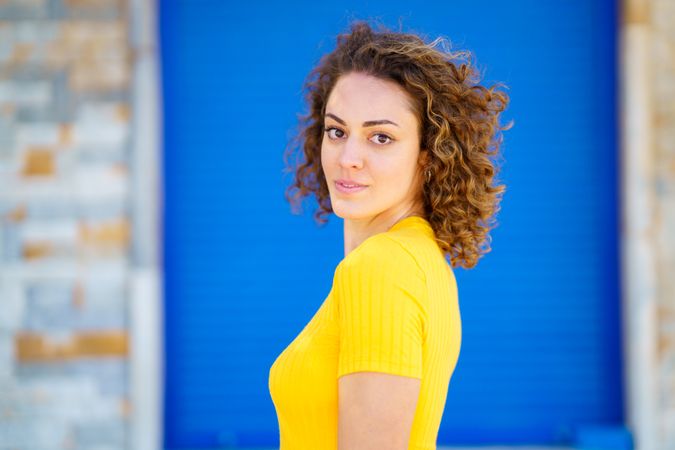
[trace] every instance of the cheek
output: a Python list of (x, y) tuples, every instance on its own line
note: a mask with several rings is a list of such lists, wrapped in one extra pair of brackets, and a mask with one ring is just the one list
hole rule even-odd
[(322, 143), (322, 146), (320, 152), (320, 159), (322, 167), (325, 171), (328, 167), (329, 163), (327, 153), (324, 148)]
[(330, 146), (326, 146), (322, 145), (320, 156), (321, 163), (323, 168), (325, 172), (329, 173), (334, 172), (339, 165), (339, 153), (335, 149), (331, 149)]
[(388, 184), (394, 184), (401, 187), (410, 178), (411, 174), (409, 163), (399, 158), (388, 158), (375, 158), (370, 166), (375, 173), (375, 175), (382, 182)]

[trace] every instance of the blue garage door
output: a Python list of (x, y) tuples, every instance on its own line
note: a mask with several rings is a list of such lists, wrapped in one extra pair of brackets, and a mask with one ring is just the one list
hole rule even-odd
[(305, 111), (301, 96), (302, 80), (321, 55), (334, 47), (334, 35), (345, 30), (351, 19), (374, 17), (395, 28), (401, 19), (404, 29), (448, 37), (456, 47), (472, 49), (488, 83), (506, 82), (512, 102), (503, 120), (515, 119), (514, 129), (505, 132), (503, 180), (507, 187), (489, 253), (474, 270), (456, 269), (463, 322), (463, 347), (451, 384), (438, 444), (556, 444), (570, 442), (579, 431), (596, 426), (611, 428), (623, 424), (617, 238), (618, 219), (615, 75), (616, 7), (613, 2), (580, 0), (561, 2), (521, 1), (483, 1), (478, 11), (472, 2), (439, 2), (415, 8), (408, 1), (259, 3), (185, 0), (159, 3), (164, 107), (164, 225), (166, 317), (165, 447), (172, 449), (278, 445), (277, 421), (267, 386), (269, 365), (310, 319), (329, 290), (334, 268), (343, 256), (341, 219), (334, 217), (322, 228), (311, 220), (314, 204), (308, 202), (303, 216), (292, 216), (282, 194), (291, 177), (283, 174), (282, 152), (296, 122), (296, 113)]

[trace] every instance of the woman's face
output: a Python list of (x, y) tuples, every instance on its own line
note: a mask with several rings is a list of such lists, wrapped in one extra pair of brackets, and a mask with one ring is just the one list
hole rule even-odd
[[(370, 221), (376, 217), (397, 218), (411, 209), (421, 190), (421, 167), (418, 163), (420, 152), (417, 120), (409, 105), (408, 94), (395, 82), (381, 79), (365, 74), (353, 72), (339, 77), (328, 99), (325, 112), (321, 156), (322, 166), (327, 183), (334, 213), (343, 219), (362, 220)], [(337, 184), (340, 180), (350, 181), (366, 186), (358, 189), (342, 188)]]

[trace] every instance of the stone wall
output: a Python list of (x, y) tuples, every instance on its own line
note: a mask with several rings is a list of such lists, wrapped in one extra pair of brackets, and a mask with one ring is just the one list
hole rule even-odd
[[(123, 0), (0, 0), (0, 449), (118, 449), (130, 447), (131, 411), (129, 378), (130, 330), (131, 207), (130, 194), (132, 61), (134, 57), (129, 40), (129, 3)], [(649, 125), (647, 190), (651, 193), (647, 231), (655, 267), (657, 362), (656, 379), (655, 407), (656, 431), (639, 450), (675, 449), (675, 3), (671, 0), (625, 0), (623, 6), (633, 4), (623, 23), (638, 24), (648, 31), (647, 84)], [(639, 426), (635, 429), (638, 439), (641, 430), (652, 428)]]
[(128, 4), (121, 0), (0, 0), (0, 449), (120, 449), (128, 446), (130, 410), (128, 372), (130, 229), (129, 173), (132, 59), (128, 36)]
[(622, 209), (622, 238), (623, 338), (625, 367), (626, 421), (632, 430), (637, 450), (675, 450), (675, 3), (671, 0), (622, 0), (621, 63)]
[(658, 399), (661, 436), (659, 440), (663, 449), (675, 449), (675, 3), (671, 0), (650, 0), (649, 16), (651, 55), (650, 76), (653, 132), (654, 184), (654, 214), (655, 248), (659, 327), (658, 363), (661, 367), (658, 372), (660, 377)]

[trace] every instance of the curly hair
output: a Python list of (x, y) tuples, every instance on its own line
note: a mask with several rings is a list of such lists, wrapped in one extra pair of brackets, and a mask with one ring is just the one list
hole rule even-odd
[[(352, 21), (350, 33), (338, 34), (336, 49), (323, 56), (306, 77), (303, 87), (309, 111), (306, 115), (298, 114), (299, 126), (284, 152), (285, 172), (294, 172), (294, 182), (286, 189), (285, 196), (295, 212), (304, 197), (314, 193), (319, 206), (313, 217), (320, 225), (328, 221), (321, 216), (333, 212), (326, 180), (321, 165), (321, 147), (324, 130), (324, 112), (329, 96), (339, 77), (351, 72), (357, 72), (396, 82), (410, 94), (418, 121), (420, 148), (428, 150), (428, 161), (425, 169), (431, 172), (431, 179), (425, 182), (422, 191), (425, 216), (433, 228), (436, 240), (452, 267), (473, 268), (483, 254), (491, 251), (489, 230), (497, 225), (495, 218), (505, 186), (494, 184), (498, 169), (495, 159), (502, 142), (501, 131), (511, 128), (512, 123), (502, 127), (499, 123), (499, 115), (506, 107), (510, 97), (497, 89), (504, 84), (498, 83), (488, 88), (478, 84), (479, 76), (469, 51), (450, 51), (443, 36), (427, 44), (416, 34), (391, 31), (384, 26), (375, 32), (365, 20)], [(288, 162), (294, 153), (297, 159), (292, 165)], [(443, 44), (442, 50), (437, 48), (438, 42)]]

